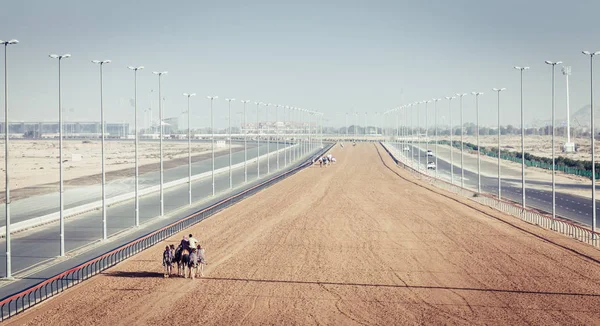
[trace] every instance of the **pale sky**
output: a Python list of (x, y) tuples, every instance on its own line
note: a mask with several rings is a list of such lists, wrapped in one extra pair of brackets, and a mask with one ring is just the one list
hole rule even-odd
[[(571, 66), (571, 107), (573, 111), (589, 103), (589, 61), (580, 50), (600, 51), (596, 13), (600, 11), (600, 2), (588, 0), (426, 1), (159, 1), (10, 0), (2, 4), (0, 23), (0, 40), (18, 39), (20, 44), (8, 47), (10, 120), (57, 120), (57, 62), (47, 57), (51, 53), (70, 53), (73, 57), (63, 61), (63, 105), (69, 120), (99, 120), (99, 67), (89, 61), (109, 59), (113, 62), (104, 68), (104, 94), (107, 122), (133, 121), (133, 109), (128, 102), (133, 96), (133, 72), (126, 68), (130, 65), (142, 65), (147, 68), (138, 74), (139, 120), (142, 125), (146, 118), (142, 112), (153, 98), (154, 116), (158, 113), (158, 79), (151, 71), (169, 71), (163, 79), (163, 95), (166, 99), (165, 117), (179, 116), (187, 104), (182, 92), (198, 93), (192, 100), (193, 127), (209, 126), (209, 95), (220, 96), (215, 103), (217, 126), (225, 126), (227, 96), (324, 111), (329, 125), (342, 126), (345, 112), (379, 112), (408, 103), (470, 91), (484, 92), (480, 102), (482, 124), (496, 124), (496, 98), (491, 87), (506, 87), (502, 100), (503, 124), (519, 124), (519, 73), (511, 67), (516, 65), (532, 67), (525, 75), (525, 123), (550, 118), (551, 69), (544, 60), (562, 61)], [(557, 117), (565, 117), (565, 80), (557, 68)], [(466, 121), (474, 121), (474, 98), (468, 95), (464, 100)], [(232, 112), (242, 111), (242, 104), (236, 100)], [(253, 104), (248, 111), (249, 119), (255, 120)], [(447, 111), (448, 104), (445, 99), (438, 105)], [(459, 107), (455, 101), (453, 106), (457, 120)]]

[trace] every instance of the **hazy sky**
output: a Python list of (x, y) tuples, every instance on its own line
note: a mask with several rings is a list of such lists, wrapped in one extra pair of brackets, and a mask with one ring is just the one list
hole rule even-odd
[[(127, 69), (127, 65), (145, 65), (138, 78), (139, 117), (141, 125), (147, 119), (142, 112), (152, 104), (157, 117), (158, 79), (151, 71), (169, 71), (163, 79), (163, 95), (166, 99), (165, 117), (178, 116), (185, 109), (186, 101), (181, 92), (196, 92), (198, 96), (192, 99), (193, 127), (208, 126), (209, 102), (205, 95), (218, 95), (216, 121), (220, 127), (226, 124), (226, 98), (246, 99), (318, 110), (326, 114), (330, 125), (342, 125), (345, 112), (358, 111), (380, 112), (406, 103), (451, 95), (460, 92), (481, 91), (481, 120), (483, 124), (496, 124), (496, 98), (491, 87), (506, 87), (502, 101), (503, 123), (519, 124), (519, 74), (513, 65), (530, 66), (524, 78), (526, 122), (550, 118), (551, 69), (543, 60), (561, 60), (574, 68), (571, 78), (571, 108), (575, 110), (589, 103), (589, 61), (580, 50), (600, 51), (597, 20), (599, 1), (508, 0), (504, 1), (349, 1), (158, 1), (11, 0), (3, 2), (0, 23), (0, 39), (18, 39), (20, 44), (8, 47), (10, 120), (57, 120), (57, 61), (47, 57), (51, 53), (70, 53), (73, 57), (63, 61), (63, 105), (70, 120), (99, 120), (99, 67), (91, 63), (92, 59), (113, 60), (104, 70), (105, 117), (109, 121), (133, 121), (133, 109), (128, 101), (133, 97), (133, 72)], [(557, 68), (557, 117), (565, 117), (565, 80)], [(464, 102), (467, 121), (474, 116), (474, 97), (468, 95)], [(236, 100), (231, 112), (240, 112), (243, 106)], [(256, 119), (253, 104), (248, 117)], [(439, 104), (447, 113), (448, 101)]]

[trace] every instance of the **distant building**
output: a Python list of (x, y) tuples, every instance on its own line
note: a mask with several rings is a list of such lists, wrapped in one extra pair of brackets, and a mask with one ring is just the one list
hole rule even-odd
[[(10, 122), (8, 131), (12, 135), (22, 135), (27, 138), (51, 138), (58, 137), (59, 130), (59, 126), (58, 122)], [(66, 138), (96, 138), (101, 136), (101, 122), (63, 122), (63, 136)], [(107, 122), (105, 125), (106, 137), (113, 138), (126, 138), (129, 133), (129, 123), (113, 123)], [(0, 121), (0, 133), (5, 133), (5, 123)]]

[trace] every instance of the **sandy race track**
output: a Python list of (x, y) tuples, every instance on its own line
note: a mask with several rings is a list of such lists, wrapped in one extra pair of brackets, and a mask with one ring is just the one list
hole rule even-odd
[[(10, 320), (13, 324), (44, 325), (212, 324), (219, 325), (269, 324), (326, 324), (341, 325), (366, 324), (600, 324), (600, 251), (438, 190), (428, 188), (394, 165), (382, 148), (372, 143), (334, 149), (338, 163), (328, 168), (312, 167), (226, 210), (84, 283)], [(161, 254), (166, 243), (178, 243), (184, 233), (193, 233), (207, 249), (206, 277), (196, 280), (162, 277)]]

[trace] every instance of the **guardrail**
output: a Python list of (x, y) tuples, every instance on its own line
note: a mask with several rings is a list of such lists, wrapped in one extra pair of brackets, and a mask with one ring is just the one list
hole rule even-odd
[(551, 215), (534, 209), (524, 208), (513, 202), (505, 200), (501, 200), (491, 195), (481, 193), (455, 185), (440, 179), (437, 179), (414, 168), (410, 164), (403, 161), (402, 156), (398, 154), (398, 150), (392, 147), (390, 150), (387, 143), (380, 143), (397, 164), (402, 164), (404, 168), (424, 179), (429, 183), (437, 187), (462, 196), (479, 203), (493, 208), (497, 210), (521, 219), (531, 224), (537, 225), (541, 227), (570, 237), (598, 248), (600, 245), (600, 233), (580, 225), (561, 217), (553, 219)]
[(36, 305), (57, 294), (96, 275), (101, 272), (171, 236), (244, 199), (281, 180), (286, 178), (311, 165), (317, 157), (328, 151), (335, 144), (330, 144), (295, 168), (268, 179), (252, 187), (239, 192), (212, 205), (160, 229), (152, 232), (117, 248), (32, 286), (25, 290), (7, 297), (0, 301), (0, 321), (3, 321)]
[[(60, 217), (60, 212), (56, 212), (14, 223), (11, 226), (11, 234), (17, 233), (27, 229), (59, 221)], [(102, 208), (102, 201), (100, 200), (67, 209), (65, 209), (63, 213), (66, 218), (75, 216)], [(242, 168), (245, 162), (252, 163), (280, 153), (289, 150), (293, 150), (297, 145), (291, 145), (278, 151), (274, 151), (249, 160), (232, 165), (232, 169)], [(107, 198), (106, 203), (107, 207), (135, 198), (135, 191), (126, 193)], [(160, 185), (157, 185), (139, 189), (139, 196), (141, 197), (160, 191)], [(183, 178), (164, 183), (163, 188), (167, 189), (188, 183), (188, 177)], [(208, 171), (196, 175), (192, 175), (191, 182), (195, 181), (212, 176), (212, 171)], [(229, 171), (229, 165), (215, 170), (215, 175)], [(5, 238), (6, 229), (3, 225), (0, 229), (0, 238)]]

